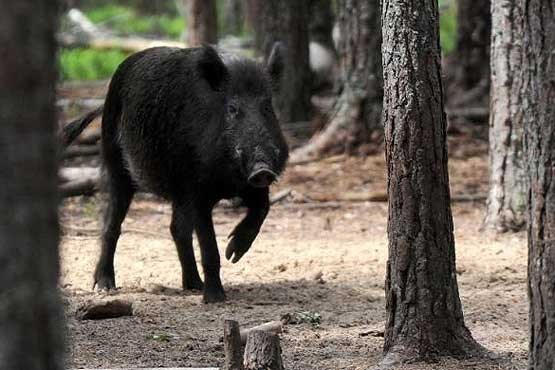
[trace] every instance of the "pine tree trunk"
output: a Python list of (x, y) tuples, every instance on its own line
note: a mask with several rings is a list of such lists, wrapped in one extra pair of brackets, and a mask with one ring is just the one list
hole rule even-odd
[(475, 355), (482, 349), (474, 340), (464, 323), (455, 270), (455, 247), (450, 199), (446, 137), (446, 116), (444, 112), (439, 41), (438, 9), (437, 0), (419, 0), (408, 2), (384, 0), (382, 16), (384, 83), (384, 118), (388, 177), (389, 217), (388, 224), (389, 246), (386, 281), (386, 301), (388, 316), (386, 325), (384, 349), (386, 355), (384, 365), (416, 359), (425, 359), (443, 355)]
[(285, 124), (292, 122), (309, 121), (311, 116), (311, 82), (311, 75), (309, 63), (309, 35), (308, 31), (309, 9), (309, 1), (287, 0), (264, 0), (262, 7), (264, 33), (263, 54), (267, 59), (275, 42), (279, 41), (283, 42), (285, 49), (285, 66), (280, 85), (279, 93), (276, 99), (276, 107), (281, 121)]
[(332, 36), (334, 21), (334, 13), (332, 7), (332, 0), (310, 0), (310, 19), (309, 28), (310, 40), (322, 44), (331, 50), (335, 49)]
[(527, 189), (523, 145), (522, 104), (524, 95), (528, 94), (522, 83), (522, 33), (523, 12), (518, 0), (499, 0), (492, 3), (491, 85), (489, 133), (489, 141), (490, 185), (484, 227), (500, 232), (521, 230), (525, 226), (526, 197)]
[(255, 51), (258, 55), (263, 55), (264, 34), (263, 17), (263, 5), (262, 0), (242, 0), (245, 13), (246, 24), (248, 31), (252, 34), (254, 47)]
[(224, 32), (234, 35), (240, 35), (243, 30), (244, 18), (244, 13), (243, 4), (241, 0), (224, 0), (224, 12), (223, 19), (224, 17), (225, 28)]
[(215, 0), (183, 0), (187, 3), (185, 5), (188, 12), (188, 32), (187, 43), (189, 47), (200, 46), (206, 44), (217, 44), (218, 40), (217, 15), (216, 2)]
[(528, 92), (523, 103), (526, 155), (528, 166), (528, 178), (530, 185), (528, 216), (528, 246), (529, 250), (528, 269), (528, 290), (530, 303), (529, 316), (530, 337), (529, 358), (529, 370), (550, 370), (555, 368), (555, 187), (555, 12), (555, 2), (551, 0), (525, 0), (522, 8), (526, 10), (524, 21), (523, 59), (522, 64), (524, 89)]
[[(452, 68), (450, 72), (451, 78), (448, 95), (450, 104), (459, 105), (477, 104), (482, 98), (487, 100), (489, 90), (490, 72), (490, 56), (491, 22), (490, 0), (480, 1), (479, 5), (475, 0), (457, 0), (457, 37), (456, 48), (451, 60)], [(472, 101), (465, 101), (461, 104), (456, 103), (460, 96), (472, 90), (479, 90), (479, 94), (475, 94), (476, 98)]]
[[(3, 7), (0, 13), (0, 44), (3, 50), (0, 62), (0, 176), (2, 183), (0, 195), (0, 239), (0, 369), (63, 370), (62, 312), (57, 286), (59, 270), (58, 252), (57, 183), (57, 171), (55, 129), (55, 29), (57, 10), (56, 1), (42, 1), (21, 0), (2, 2)], [(32, 27), (22, 26), (22, 20)]]
[(338, 19), (341, 38), (338, 46), (338, 50), (343, 86), (342, 92), (336, 105), (336, 113), (324, 130), (316, 135), (304, 146), (292, 153), (291, 161), (302, 161), (312, 157), (316, 157), (328, 152), (352, 152), (354, 148), (360, 144), (370, 142), (370, 132), (381, 129), (381, 113), (383, 97), (382, 67), (380, 50), (381, 46), (381, 29), (379, 4), (373, 0), (338, 0)]

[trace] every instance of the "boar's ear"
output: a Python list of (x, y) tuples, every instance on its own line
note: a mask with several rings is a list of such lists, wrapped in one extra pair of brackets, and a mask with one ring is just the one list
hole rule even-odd
[(274, 88), (276, 91), (279, 87), (282, 75), (284, 67), (284, 45), (280, 42), (275, 42), (266, 63), (266, 69), (271, 77)]
[(215, 49), (210, 46), (204, 46), (198, 61), (198, 67), (201, 75), (209, 84), (212, 89), (216, 91), (222, 91), (228, 79), (228, 72), (227, 68)]

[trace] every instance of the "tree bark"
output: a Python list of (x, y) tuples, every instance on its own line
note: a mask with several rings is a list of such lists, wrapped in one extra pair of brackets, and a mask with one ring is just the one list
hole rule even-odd
[(264, 0), (262, 7), (264, 33), (263, 52), (266, 60), (268, 58), (275, 42), (280, 41), (285, 45), (284, 69), (275, 103), (280, 120), (285, 124), (292, 122), (307, 121), (311, 118), (311, 75), (309, 61), (309, 35), (308, 31), (309, 9), (309, 1), (287, 0)]
[(483, 227), (501, 232), (512, 231), (520, 231), (525, 225), (525, 216), (527, 200), (526, 195), (527, 191), (526, 176), (523, 147), (523, 128), (522, 121), (523, 97), (529, 92), (523, 86), (522, 72), (522, 31), (523, 11), (518, 0), (499, 0), (492, 3), (491, 86), (489, 129), (489, 144), (490, 182), (486, 213)]
[(243, 0), (243, 6), (245, 9), (245, 14), (246, 26), (248, 30), (252, 35), (255, 52), (260, 55), (263, 55), (263, 45), (264, 41), (263, 30), (263, 19), (262, 8), (263, 4), (261, 0)]
[(477, 5), (475, 0), (457, 0), (457, 37), (456, 48), (451, 59), (452, 70), (450, 72), (451, 78), (449, 88), (449, 100), (450, 106), (456, 96), (474, 89), (479, 89), (482, 93), (477, 95), (477, 101), (487, 98), (489, 89), (490, 67), (491, 15), (490, 8), (490, 0), (486, 0)]
[(282, 370), (284, 369), (281, 357), (281, 350), (279, 338), (276, 334), (262, 331), (252, 331), (249, 335), (245, 349), (244, 360), (244, 370), (258, 370), (262, 369), (267, 370)]
[(524, 89), (528, 92), (523, 100), (524, 125), (528, 180), (530, 185), (528, 213), (528, 291), (530, 304), (529, 313), (530, 343), (529, 350), (529, 370), (545, 370), (555, 368), (555, 291), (555, 103), (555, 0), (524, 0), (523, 58), (522, 63)]
[(224, 343), (225, 361), (224, 370), (243, 370), (243, 354), (240, 331), (238, 322), (231, 320), (225, 320), (224, 325)]
[(310, 158), (318, 157), (325, 153), (352, 152), (356, 146), (370, 141), (370, 134), (376, 130), (381, 130), (381, 115), (383, 96), (382, 65), (380, 52), (381, 44), (381, 29), (379, 4), (372, 0), (338, 0), (338, 19), (341, 37), (338, 47), (343, 86), (342, 92), (336, 104), (335, 112), (327, 126), (313, 137), (306, 145), (292, 153), (291, 158), (293, 162), (306, 160)]
[(439, 40), (438, 5), (436, 0), (418, 0), (410, 2), (383, 0), (382, 22), (383, 26), (384, 112), (386, 155), (388, 170), (389, 217), (388, 221), (389, 251), (386, 280), (386, 305), (388, 316), (385, 331), (383, 366), (408, 360), (432, 358), (443, 355), (467, 356), (479, 354), (482, 349), (474, 340), (465, 325), (458, 290), (455, 266), (455, 247), (450, 199), (446, 137), (446, 116), (444, 110)]
[[(55, 102), (56, 62), (55, 27), (57, 15), (57, 1), (15, 1), (2, 1), (2, 11), (0, 15), (0, 44), (3, 48), (0, 63), (0, 139), (0, 177), (2, 184), (0, 191), (0, 208), (5, 211), (0, 214), (0, 290), (2, 294), (0, 302), (0, 369), (63, 370), (62, 318), (61, 304), (57, 288), (59, 270), (58, 249), (59, 227), (57, 213), (58, 197), (57, 193), (56, 126)], [(22, 23), (33, 26), (23, 28)]]
[(184, 5), (188, 11), (188, 24), (187, 43), (189, 47), (200, 46), (206, 44), (217, 44), (218, 38), (217, 9), (215, 0), (183, 0), (188, 3)]

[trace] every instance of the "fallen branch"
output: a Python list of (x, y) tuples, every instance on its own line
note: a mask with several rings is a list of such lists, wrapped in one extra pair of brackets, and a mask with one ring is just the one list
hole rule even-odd
[(90, 178), (98, 180), (100, 177), (100, 169), (97, 167), (66, 167), (59, 170), (59, 176), (62, 182), (66, 182), (75, 181), (85, 178)]
[(291, 194), (292, 190), (293, 189), (288, 188), (283, 190), (282, 190), (279, 192), (270, 197), (270, 204), (274, 204), (277, 203), (286, 198)]
[(103, 319), (116, 318), (124, 316), (133, 316), (132, 302), (121, 300), (111, 300), (109, 301), (96, 301), (90, 302), (80, 307), (77, 311), (76, 315), (79, 320), (99, 320)]
[(100, 154), (100, 146), (96, 145), (72, 145), (65, 150), (63, 154), (64, 158), (68, 159), (71, 158), (86, 156), (94, 156)]
[(59, 187), (60, 194), (64, 197), (68, 197), (84, 195), (93, 195), (97, 191), (98, 179), (94, 178), (84, 178), (86, 179), (76, 180), (71, 181), (61, 184)]

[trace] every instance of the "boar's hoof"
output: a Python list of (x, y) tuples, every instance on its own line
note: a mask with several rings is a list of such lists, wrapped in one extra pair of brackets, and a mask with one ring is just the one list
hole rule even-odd
[(203, 291), (204, 287), (204, 285), (201, 279), (200, 278), (197, 278), (193, 279), (189, 279), (182, 282), (183, 290), (192, 290)]
[(115, 279), (108, 277), (103, 277), (99, 278), (96, 278), (93, 287), (94, 290), (95, 286), (97, 291), (106, 291), (115, 290), (116, 288), (115, 283)]
[(214, 288), (210, 289), (205, 289), (204, 293), (203, 298), (204, 303), (214, 303), (223, 302), (226, 300), (226, 296), (224, 291), (223, 288), (218, 289)]

